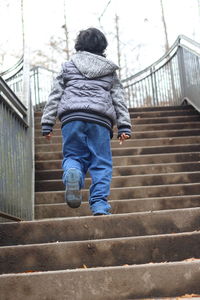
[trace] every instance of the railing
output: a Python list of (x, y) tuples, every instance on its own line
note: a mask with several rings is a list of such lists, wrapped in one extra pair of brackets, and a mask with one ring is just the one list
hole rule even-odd
[[(38, 109), (45, 104), (47, 100), (52, 87), (54, 77), (55, 77), (56, 72), (52, 70), (42, 67), (32, 67), (29, 74), (30, 75), (30, 79), (31, 97), (32, 103), (36, 110), (37, 109)], [(19, 98), (23, 97), (22, 96), (23, 84), (23, 59), (20, 59), (20, 60), (15, 66), (4, 72), (0, 74)]]
[(126, 92), (128, 107), (159, 106), (174, 105), (180, 105), (185, 100), (191, 104), (199, 110), (200, 110), (200, 103), (199, 99), (200, 89), (200, 45), (187, 37), (181, 35), (178, 38), (169, 51), (169, 52), (152, 65), (140, 72), (122, 81)]
[(4, 79), (11, 89), (17, 96), (20, 99), (22, 99), (23, 83), (23, 57), (21, 57), (19, 61), (11, 68), (0, 74), (0, 76)]
[(5, 79), (4, 81), (0, 76), (0, 222), (7, 220), (5, 219), (16, 220), (30, 220), (34, 218), (34, 169), (33, 120), (33, 108), (31, 102), (29, 90), (29, 71), (27, 67), (28, 63), (25, 58), (20, 60), (18, 64), (13, 68), (2, 74)]
[(36, 67), (32, 68), (30, 73), (31, 91), (32, 101), (34, 106), (36, 110), (43, 106), (46, 103), (52, 87), (54, 77), (55, 77), (56, 72), (43, 67)]

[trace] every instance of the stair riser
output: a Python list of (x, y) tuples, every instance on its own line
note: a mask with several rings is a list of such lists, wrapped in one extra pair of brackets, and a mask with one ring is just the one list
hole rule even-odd
[(129, 214), (105, 216), (78, 218), (71, 218), (52, 220), (6, 224), (0, 224), (0, 245), (17, 245), (43, 243), (67, 241), (75, 241), (99, 239), (105, 239), (122, 237), (141, 236), (170, 233), (188, 232), (200, 229), (200, 208), (192, 208), (194, 209), (167, 210), (169, 211), (150, 212), (134, 214)]
[(62, 270), (68, 269), (81, 268), (84, 263), (87, 267), (112, 266), (121, 266), (125, 264), (141, 264), (153, 262), (153, 263), (179, 261), (190, 258), (199, 258), (200, 233), (192, 233), (188, 234), (170, 234), (172, 235), (146, 237), (103, 240), (75, 242), (70, 242), (39, 245), (8, 247), (0, 248), (0, 273), (16, 273), (30, 271), (28, 270), (37, 271)]
[(34, 295), (31, 299), (43, 299), (45, 294), (46, 299), (64, 299), (63, 295), (67, 295), (65, 299), (72, 299), (81, 300), (85, 299), (90, 300), (99, 299), (97, 300), (114, 299), (118, 300), (123, 299), (143, 299), (153, 297), (175, 296), (189, 294), (200, 294), (200, 288), (199, 282), (200, 274), (200, 262), (175, 263), (148, 265), (103, 268), (83, 270), (28, 274), (14, 275), (11, 276), (5, 275), (0, 276), (0, 292), (3, 299), (13, 300), (13, 286), (14, 288), (15, 300), (26, 300), (28, 295)]
[(143, 106), (139, 107), (129, 108), (129, 112), (142, 112), (140, 111), (144, 112), (157, 111), (168, 111), (173, 110), (171, 111), (177, 110), (175, 111), (184, 110), (189, 110), (193, 109), (194, 111), (194, 108), (190, 105), (183, 104), (185, 105), (179, 104), (181, 105), (163, 106), (155, 106), (141, 107)]
[[(187, 137), (187, 140), (185, 137), (173, 138), (150, 139), (146, 140), (133, 140), (131, 139), (126, 141), (123, 145), (123, 147), (143, 147), (158, 146), (162, 146), (167, 145), (165, 146), (176, 145), (180, 145), (195, 144), (200, 143), (200, 136), (195, 136), (197, 137)], [(36, 145), (35, 149), (36, 153), (41, 152), (54, 152), (62, 151), (62, 144), (50, 144), (44, 145), (46, 144), (39, 144), (41, 145)], [(119, 141), (112, 141), (111, 143), (111, 147), (114, 148), (122, 148), (122, 145), (119, 144)]]
[[(135, 132), (135, 130), (132, 134), (132, 138), (135, 139), (157, 138), (166, 137), (166, 138), (184, 136), (198, 136), (199, 134), (199, 130), (198, 128), (196, 129), (192, 129), (178, 130), (180, 129), (174, 130), (153, 131), (139, 132)], [(61, 136), (53, 136), (50, 142), (45, 139), (45, 137), (36, 138), (35, 141), (36, 144), (46, 144), (57, 143), (55, 144), (62, 143), (62, 141)], [(115, 137), (116, 139), (116, 134)]]
[[(177, 105), (175, 106), (158, 106), (142, 107), (138, 107), (130, 108), (128, 109), (130, 113), (133, 112), (141, 112), (162, 111), (181, 111), (188, 110), (186, 111), (193, 109), (194, 111), (194, 108), (190, 105)], [(34, 117), (41, 117), (43, 113), (43, 109), (39, 109), (41, 110), (39, 111), (34, 112)]]
[[(166, 198), (157, 199), (133, 200), (127, 200), (109, 201), (112, 208), (112, 213), (115, 214), (129, 213), (138, 212), (153, 211), (160, 210), (175, 209), (195, 207), (200, 207), (200, 196), (189, 196), (187, 197), (173, 197), (172, 199)], [(66, 217), (85, 216), (92, 215), (91, 211), (87, 202), (83, 202), (79, 208), (75, 209), (71, 209), (68, 205), (64, 204), (52, 205), (35, 205), (35, 219), (53, 218)]]
[[(170, 130), (187, 129), (200, 128), (200, 122), (189, 122), (187, 123), (175, 123), (171, 124), (167, 123), (167, 124), (162, 123), (158, 124), (141, 124), (143, 125), (136, 124), (134, 123), (133, 127), (133, 131), (144, 131), (163, 130)], [(54, 129), (53, 132), (54, 132), (54, 136), (60, 136), (61, 134), (61, 130), (59, 129)], [(38, 129), (35, 133), (36, 138), (41, 137), (41, 128), (38, 132)], [(114, 128), (114, 132), (117, 132), (117, 130), (118, 129)]]
[(195, 115), (199, 115), (199, 113), (193, 109), (189, 110), (178, 110), (160, 111), (155, 111), (143, 112), (145, 111), (137, 112), (130, 112), (130, 116), (131, 118), (135, 118), (139, 117), (142, 118), (163, 117), (174, 116)]
[[(181, 145), (169, 146), (157, 147), (137, 148), (128, 148), (116, 149), (112, 149), (112, 155), (115, 156), (126, 156), (151, 154), (164, 153), (175, 153), (192, 152), (196, 152), (200, 151), (200, 144), (196, 144), (198, 145)], [(61, 152), (38, 152), (40, 153), (36, 153), (35, 158), (37, 160), (57, 160), (62, 159), (63, 156)]]
[[(138, 117), (143, 118), (162, 117), (175, 116), (194, 115), (198, 115), (198, 112), (193, 109), (186, 109), (182, 110), (174, 110), (156, 111), (146, 111), (130, 112), (130, 117), (132, 118), (136, 118)], [(41, 118), (42, 114), (40, 116), (36, 116), (35, 118), (35, 122), (41, 122)]]
[(131, 119), (132, 123), (135, 124), (149, 124), (166, 123), (175, 123), (196, 122), (200, 122), (200, 115), (191, 115), (187, 116), (188, 115), (184, 116), (180, 116), (164, 117), (146, 118), (137, 118)]
[[(174, 130), (199, 129), (200, 127), (200, 122), (193, 122), (191, 123), (187, 123), (163, 124), (158, 124), (154, 125), (150, 124), (144, 125), (134, 125), (132, 128), (133, 133), (136, 132), (146, 132), (148, 133), (150, 131), (163, 131)], [(38, 139), (43, 139), (44, 141), (44, 137), (42, 137), (41, 132), (36, 132), (36, 142), (38, 142)], [(61, 132), (60, 129), (53, 131), (55, 137), (61, 136)], [(114, 132), (117, 133), (117, 129), (115, 127)]]
[[(198, 115), (188, 115), (190, 116), (184, 115), (186, 116), (180, 116), (164, 117), (146, 118), (137, 118), (131, 119), (131, 123), (136, 125), (141, 124), (164, 124), (171, 123), (169, 124), (176, 123), (197, 122), (199, 122), (200, 120), (200, 116)], [(41, 135), (41, 127), (40, 120), (38, 121), (37, 119), (35, 126), (35, 130), (39, 131), (37, 132), (35, 132), (39, 135)], [(61, 128), (61, 123), (58, 121), (54, 126), (54, 130), (56, 130)]]
[[(149, 165), (151, 166), (146, 165), (142, 166), (138, 165), (139, 166), (122, 167), (124, 166), (118, 167), (114, 167), (113, 170), (113, 176), (121, 176), (149, 174), (171, 173), (176, 172), (189, 172), (200, 171), (200, 162), (192, 162), (188, 163), (171, 164), (155, 165)], [(61, 179), (62, 177), (63, 171), (61, 170), (52, 170), (50, 171), (37, 171), (35, 175), (36, 180), (50, 180)], [(89, 177), (89, 175), (86, 176)]]
[[(199, 151), (194, 153), (183, 153), (173, 154), (169, 153), (169, 154), (146, 155), (142, 157), (143, 156), (117, 157), (113, 157), (113, 165), (116, 166), (122, 166), (146, 164), (156, 164), (165, 163), (188, 162), (199, 161), (200, 159), (200, 155)], [(37, 171), (38, 170), (47, 170), (60, 169), (61, 167), (61, 160), (56, 160), (54, 161), (36, 161), (35, 166)]]
[[(192, 183), (196, 183), (200, 182), (200, 173), (197, 173), (193, 172), (195, 173), (180, 174), (182, 173), (174, 174), (169, 174), (149, 175), (135, 176), (125, 177), (127, 176), (121, 177), (113, 177), (112, 179), (111, 188), (117, 188), (122, 187), (120, 188), (126, 187), (143, 186), (164, 185), (171, 184)], [(60, 191), (65, 190), (65, 187), (62, 181), (63, 180), (57, 180), (53, 181), (50, 180), (46, 181), (36, 181), (35, 188), (36, 192), (39, 191)], [(87, 189), (90, 187), (91, 183), (91, 179), (88, 177), (85, 181), (85, 188)]]
[[(111, 189), (111, 192), (109, 198), (111, 200), (134, 199), (153, 197), (173, 196), (194, 195), (199, 195), (200, 184), (187, 184), (155, 186), (132, 187), (128, 187), (123, 189), (121, 188), (115, 188)], [(63, 203), (64, 196), (64, 192), (58, 192), (37, 192), (35, 196), (35, 204), (44, 204)], [(88, 193), (85, 189), (82, 192), (83, 197), (83, 201), (88, 201)]]
[(177, 130), (182, 129), (180, 130), (187, 129), (191, 129), (196, 128), (196, 129), (200, 128), (200, 122), (189, 122), (187, 123), (180, 123), (170, 124), (166, 124), (160, 123), (162, 124), (158, 124), (152, 125), (154, 124), (135, 125), (132, 130), (135, 131), (139, 132), (140, 131), (144, 132), (145, 131), (150, 131), (159, 130), (157, 131), (164, 130)]

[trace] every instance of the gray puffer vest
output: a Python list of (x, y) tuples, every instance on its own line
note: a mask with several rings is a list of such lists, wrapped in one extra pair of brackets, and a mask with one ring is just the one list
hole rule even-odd
[(125, 97), (123, 87), (116, 73), (118, 66), (104, 57), (83, 51), (81, 51), (74, 54), (70, 61), (63, 63), (61, 71), (55, 79), (54, 85), (44, 109), (41, 121), (43, 135), (46, 135), (51, 132), (58, 116), (63, 126), (68, 122), (79, 120), (89, 122), (93, 122), (106, 127), (110, 130), (112, 137), (112, 128), (115, 123), (117, 124), (119, 137), (123, 132), (131, 136), (131, 125), (130, 116), (125, 101)]
[(59, 119), (62, 119), (62, 116), (72, 112), (79, 111), (101, 115), (110, 119), (113, 126), (116, 122), (116, 113), (112, 102), (112, 98), (110, 93), (113, 83), (114, 73), (106, 75), (102, 77), (96, 78), (88, 78), (81, 73), (76, 67), (72, 61), (68, 61), (63, 66), (63, 71), (64, 91), (58, 106), (58, 115)]

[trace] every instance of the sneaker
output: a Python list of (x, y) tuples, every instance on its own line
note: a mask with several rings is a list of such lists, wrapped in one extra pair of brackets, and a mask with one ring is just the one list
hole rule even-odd
[(65, 202), (72, 208), (77, 208), (81, 205), (82, 197), (81, 193), (80, 188), (81, 175), (79, 170), (74, 168), (72, 168), (68, 170), (66, 178), (65, 200)]
[(107, 215), (111, 215), (111, 213), (95, 213), (94, 216)]

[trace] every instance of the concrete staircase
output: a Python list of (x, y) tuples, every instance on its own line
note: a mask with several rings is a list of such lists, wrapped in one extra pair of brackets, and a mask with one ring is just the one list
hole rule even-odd
[(46, 299), (50, 300), (77, 299), (145, 299), (153, 297), (173, 297), (188, 294), (200, 294), (200, 115), (190, 106), (164, 107), (134, 109), (130, 110), (133, 126), (133, 138), (120, 146), (117, 140), (113, 138), (112, 145), (114, 167), (110, 198), (113, 215), (94, 217), (89, 210), (87, 200), (87, 189), (90, 183), (90, 178), (86, 178), (86, 188), (83, 192), (84, 201), (79, 209), (70, 209), (64, 202), (64, 187), (61, 181), (61, 140), (59, 124), (55, 126), (52, 142), (45, 141), (40, 132), (40, 124), (41, 112), (35, 113), (36, 168), (36, 197), (35, 214), (37, 221), (5, 224), (0, 224), (0, 299)]

